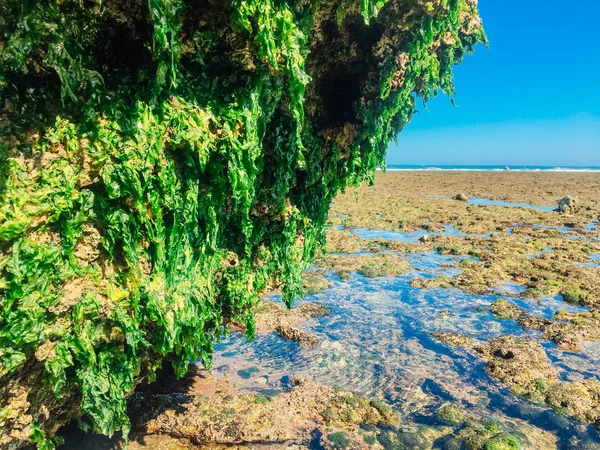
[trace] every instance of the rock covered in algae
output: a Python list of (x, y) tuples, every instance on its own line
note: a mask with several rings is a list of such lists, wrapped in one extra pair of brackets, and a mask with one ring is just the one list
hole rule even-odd
[[(310, 348), (318, 344), (318, 338), (298, 328), (302, 323), (311, 318), (327, 316), (330, 312), (330, 308), (321, 303), (307, 303), (291, 309), (286, 309), (283, 305), (267, 300), (263, 300), (256, 309), (254, 313), (255, 325), (255, 333), (262, 333), (275, 332), (284, 339), (296, 342), (303, 347)], [(227, 326), (233, 331), (246, 332), (244, 324), (232, 322)]]
[(376, 167), (384, 163), (387, 144), (412, 119), (417, 97), (427, 100), (441, 88), (452, 95), (452, 67), (485, 38), (475, 1), (334, 0), (329, 2), (257, 0), (171, 0), (82, 2), (73, 0), (22, 3), (11, 0), (0, 3), (2, 22), (0, 78), (0, 446), (21, 447), (32, 442), (48, 449), (57, 426), (77, 416), (90, 428), (106, 434), (130, 429), (125, 400), (141, 380), (151, 378), (165, 359), (182, 376), (190, 360), (201, 359), (208, 367), (214, 342), (229, 321), (243, 322), (250, 335), (254, 331), (253, 314), (261, 290), (279, 286), (288, 305), (299, 294), (302, 276), (323, 241), (330, 200), (348, 186), (371, 180)]
[(590, 378), (573, 381), (558, 381), (557, 372), (539, 342), (529, 338), (517, 338), (513, 336), (502, 336), (492, 339), (486, 344), (476, 347), (475, 351), (487, 362), (485, 370), (493, 377), (509, 385), (512, 392), (526, 397), (536, 402), (544, 402), (556, 408), (560, 411), (577, 419), (592, 424), (600, 430), (600, 381), (595, 378)]
[(398, 415), (387, 405), (300, 378), (294, 378), (292, 391), (268, 398), (248, 394), (218, 395), (173, 395), (135, 394), (130, 403), (131, 414), (134, 418), (133, 427), (135, 432), (142, 432), (146, 435), (166, 435), (186, 440), (198, 445), (214, 443), (221, 444), (273, 444), (283, 442), (290, 444), (307, 444), (312, 440), (314, 430), (327, 428), (341, 430), (329, 434), (330, 442), (349, 438), (342, 438), (346, 433), (350, 436), (360, 430), (359, 425), (377, 426), (394, 425), (398, 422)]
[(441, 342), (452, 346), (461, 347), (467, 347), (471, 346), (473, 342), (473, 338), (465, 335), (461, 333), (449, 331), (444, 331), (440, 332), (435, 332), (431, 333), (432, 337)]
[(410, 268), (410, 264), (405, 260), (403, 256), (394, 254), (386, 254), (382, 253), (374, 256), (358, 255), (325, 255), (317, 259), (316, 263), (325, 267), (333, 269), (342, 279), (349, 279), (352, 272), (357, 272), (361, 275), (371, 278), (390, 276), (399, 276), (405, 274)]
[(552, 320), (530, 314), (525, 310), (503, 299), (498, 299), (489, 308), (494, 315), (501, 319), (517, 319), (518, 324), (527, 329), (542, 331), (544, 338), (554, 341), (559, 349), (574, 352), (580, 352), (583, 342), (596, 341), (600, 339), (600, 315), (597, 311), (569, 313), (563, 310), (558, 310), (554, 315)]
[(530, 338), (518, 338), (514, 336), (500, 336), (474, 349), (480, 356), (487, 361), (486, 370), (491, 376), (508, 384), (527, 386), (539, 379), (553, 381), (557, 379), (557, 374), (549, 359), (540, 343)]

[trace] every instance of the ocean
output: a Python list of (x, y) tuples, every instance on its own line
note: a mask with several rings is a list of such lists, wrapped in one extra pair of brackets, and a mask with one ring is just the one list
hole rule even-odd
[(403, 171), (401, 170), (412, 171), (505, 171), (507, 166), (510, 171), (530, 171), (535, 172), (539, 171), (560, 172), (600, 172), (600, 166), (529, 166), (517, 165), (513, 166), (495, 165), (397, 165), (391, 164), (387, 166), (386, 170), (391, 171)]

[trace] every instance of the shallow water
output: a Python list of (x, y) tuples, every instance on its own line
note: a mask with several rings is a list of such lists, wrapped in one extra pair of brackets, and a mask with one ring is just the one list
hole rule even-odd
[(518, 207), (535, 209), (541, 211), (551, 212), (555, 211), (556, 207), (554, 206), (541, 206), (535, 205), (528, 203), (524, 203), (510, 202), (498, 200), (494, 200), (487, 198), (471, 197), (467, 202), (467, 204), (472, 205), (489, 205), (507, 207)]
[(550, 225), (538, 224), (534, 224), (533, 227), (535, 229), (553, 229), (565, 234), (569, 233), (573, 230), (571, 228), (558, 226)]
[(419, 239), (425, 236), (433, 236), (440, 235), (462, 237), (474, 237), (487, 238), (491, 237), (491, 233), (485, 235), (464, 233), (450, 225), (444, 225), (444, 232), (431, 232), (423, 230), (411, 232), (405, 232), (385, 230), (376, 230), (365, 228), (356, 228), (351, 230), (351, 233), (363, 239), (378, 239), (408, 243), (417, 243)]
[(546, 253), (553, 253), (555, 249), (548, 247), (546, 248), (545, 248), (541, 251), (535, 253), (528, 256), (529, 259), (533, 259), (544, 255)]
[[(438, 343), (429, 333), (436, 331), (457, 331), (481, 341), (505, 334), (540, 337), (538, 332), (524, 330), (511, 320), (498, 320), (486, 309), (499, 295), (476, 296), (457, 289), (420, 290), (411, 287), (408, 282), (415, 277), (456, 276), (460, 270), (447, 264), (456, 264), (462, 257), (450, 257), (429, 253), (406, 255), (414, 269), (403, 277), (370, 279), (354, 274), (348, 283), (332, 276), (333, 286), (323, 294), (308, 297), (300, 302), (321, 301), (332, 308), (330, 316), (308, 321), (303, 328), (319, 337), (321, 344), (317, 348), (306, 350), (273, 334), (258, 335), (252, 343), (235, 334), (217, 346), (214, 359), (215, 375), (230, 373), (230, 377), (241, 389), (268, 394), (284, 389), (291, 375), (303, 375), (329, 385), (336, 385), (355, 392), (388, 400), (403, 414), (408, 426), (413, 423), (435, 424), (434, 411), (445, 401), (457, 402), (479, 417), (492, 416), (501, 421), (513, 432), (529, 436), (531, 440), (525, 448), (541, 448), (533, 441), (542, 430), (553, 434), (558, 440), (559, 448), (567, 448), (567, 441), (576, 435), (585, 441), (600, 443), (596, 431), (575, 421), (556, 414), (548, 407), (532, 404), (511, 394), (483, 371), (484, 363), (465, 349), (451, 347)], [(599, 375), (600, 346), (593, 344), (586, 345), (580, 354), (560, 352), (552, 342), (543, 344), (559, 370), (562, 380)], [(558, 298), (544, 298), (540, 303), (533, 300), (511, 300), (534, 314), (549, 317), (558, 309), (581, 312), (585, 309), (565, 304)], [(505, 285), (509, 292), (519, 291), (518, 285)]]

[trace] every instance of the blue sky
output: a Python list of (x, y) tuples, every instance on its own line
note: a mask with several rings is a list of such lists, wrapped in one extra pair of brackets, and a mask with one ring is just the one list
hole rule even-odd
[(419, 106), (420, 112), (400, 135), (397, 143), (390, 143), (387, 160), (388, 164), (419, 164), (526, 165), (571, 166), (600, 165), (600, 48), (598, 34), (598, 18), (600, 14), (600, 0), (581, 0), (577, 2), (565, 2), (561, 0), (537, 0), (517, 1), (479, 0), (480, 11), (490, 43), (490, 50), (478, 45), (475, 54), (454, 68), (457, 108), (442, 94), (428, 103), (427, 110)]

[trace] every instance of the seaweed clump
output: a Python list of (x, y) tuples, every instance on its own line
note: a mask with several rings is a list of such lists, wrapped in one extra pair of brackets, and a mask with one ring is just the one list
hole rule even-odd
[(52, 448), (57, 427), (77, 416), (82, 426), (107, 435), (121, 429), (126, 437), (130, 427), (125, 401), (140, 381), (151, 379), (165, 360), (182, 377), (191, 361), (200, 359), (208, 368), (213, 348), (231, 320), (244, 324), (249, 336), (254, 332), (253, 311), (262, 290), (280, 287), (288, 306), (301, 291), (302, 274), (324, 242), (324, 228), (331, 199), (347, 187), (372, 181), (376, 166), (383, 165), (387, 145), (411, 119), (419, 96), (425, 101), (441, 89), (452, 96), (452, 67), (485, 38), (475, 0), (426, 1), (422, 0), (332, 1), (327, 2), (259, 0), (61, 0), (37, 1), (5, 0), (0, 9), (0, 446)]

